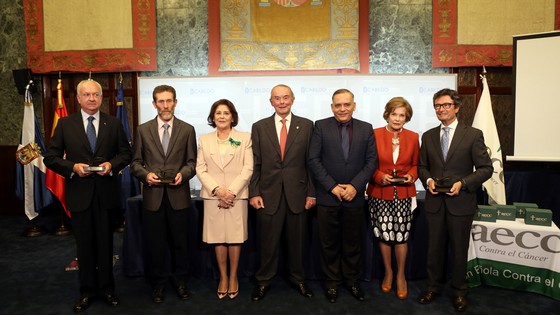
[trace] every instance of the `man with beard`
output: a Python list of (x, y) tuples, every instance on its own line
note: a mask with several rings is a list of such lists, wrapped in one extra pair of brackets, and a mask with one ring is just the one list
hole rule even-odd
[(189, 181), (195, 174), (195, 169), (197, 156), (196, 137), (194, 128), (189, 124), (174, 117), (174, 110), (177, 104), (176, 92), (173, 87), (166, 85), (154, 87), (153, 94), (153, 105), (158, 114), (156, 118), (138, 126), (133, 147), (133, 159), (131, 165), (132, 172), (143, 184), (143, 206), (142, 215), (144, 231), (149, 255), (151, 268), (148, 272), (148, 279), (153, 287), (152, 300), (156, 303), (163, 303), (165, 283), (168, 277), (168, 273), (166, 269), (166, 255), (168, 248), (171, 252), (173, 270), (171, 275), (177, 294), (182, 301), (192, 297), (186, 285), (188, 271), (187, 234), (187, 210), (191, 205)]

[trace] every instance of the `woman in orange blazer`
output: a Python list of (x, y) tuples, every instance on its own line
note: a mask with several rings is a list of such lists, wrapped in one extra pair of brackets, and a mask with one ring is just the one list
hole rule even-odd
[(418, 176), (417, 168), (419, 153), (419, 137), (417, 133), (403, 128), (406, 122), (410, 121), (413, 111), (408, 101), (401, 97), (394, 97), (386, 104), (383, 116), (387, 122), (386, 126), (374, 129), (378, 158), (378, 167), (370, 179), (367, 189), (369, 210), (374, 234), (379, 240), (379, 245), (385, 269), (385, 274), (381, 286), (381, 290), (387, 293), (391, 291), (393, 279), (393, 273), (391, 259), (392, 255), (391, 250), (394, 249), (397, 264), (397, 298), (405, 299), (408, 293), (404, 270), (407, 252), (407, 244), (413, 216), (412, 212), (416, 207), (416, 191), (414, 183)]
[(250, 133), (237, 131), (234, 127), (238, 122), (238, 114), (232, 102), (225, 99), (217, 100), (212, 106), (208, 118), (209, 125), (217, 130), (200, 137), (198, 150), (196, 172), (202, 186), (200, 197), (204, 199), (203, 242), (214, 245), (220, 276), (220, 280), (217, 291), (218, 298), (222, 299), (227, 296), (231, 299), (237, 297), (239, 290), (237, 272), (241, 249), (241, 245), (248, 237), (247, 215), (248, 211), (248, 186), (253, 170), (253, 160), (252, 145)]

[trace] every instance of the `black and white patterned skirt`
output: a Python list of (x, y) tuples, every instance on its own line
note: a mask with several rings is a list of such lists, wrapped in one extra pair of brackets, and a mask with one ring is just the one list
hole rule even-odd
[(404, 243), (408, 240), (412, 224), (413, 215), (412, 210), (412, 198), (398, 199), (396, 189), (394, 191), (394, 200), (385, 200), (369, 197), (368, 200), (368, 205), (374, 236), (387, 243)]

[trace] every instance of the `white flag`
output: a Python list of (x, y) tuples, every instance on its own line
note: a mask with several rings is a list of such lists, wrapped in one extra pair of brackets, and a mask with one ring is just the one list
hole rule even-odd
[(482, 94), (473, 121), (472, 126), (479, 129), (483, 132), (487, 149), (493, 164), (494, 170), (492, 177), (482, 184), (484, 188), (487, 192), (489, 197), (489, 203), (494, 204), (505, 205), (506, 201), (502, 155), (500, 142), (494, 118), (488, 84), (485, 76), (482, 77), (483, 87)]

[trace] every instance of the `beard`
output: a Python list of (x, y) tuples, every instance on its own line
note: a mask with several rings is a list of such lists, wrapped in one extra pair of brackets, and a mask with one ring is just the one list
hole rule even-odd
[(174, 114), (174, 111), (159, 111), (158, 109), (158, 115), (163, 121), (167, 121), (171, 120)]

